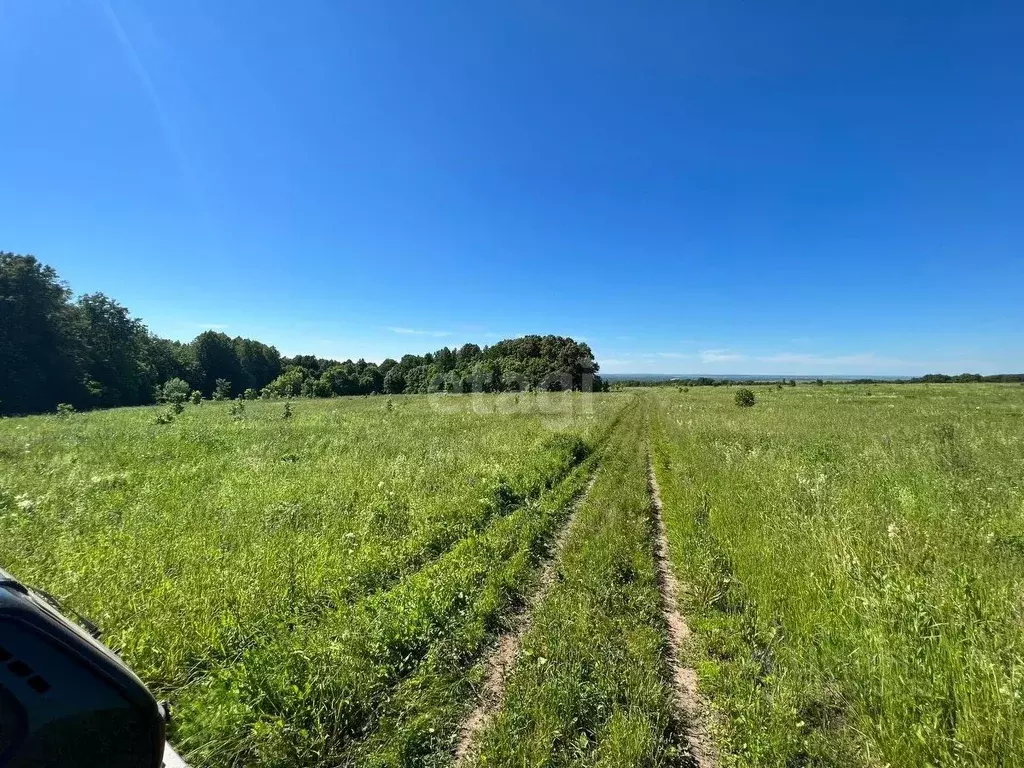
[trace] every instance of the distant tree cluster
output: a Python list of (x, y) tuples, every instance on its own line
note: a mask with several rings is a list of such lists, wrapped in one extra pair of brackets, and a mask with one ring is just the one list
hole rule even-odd
[(1024, 373), (1018, 374), (1006, 374), (984, 375), (973, 373), (963, 373), (958, 375), (936, 374), (930, 374), (920, 377), (909, 379), (909, 383), (1024, 383)]
[(283, 360), (284, 369), (280, 376), (268, 384), (265, 391), (268, 396), (284, 397), (301, 395), (320, 397), (381, 393), (390, 394), (456, 393), (522, 391), (598, 390), (606, 386), (596, 374), (599, 368), (588, 345), (566, 337), (533, 335), (504, 341), (482, 348), (475, 344), (466, 344), (456, 349), (446, 347), (424, 355), (405, 355), (398, 361), (388, 358), (378, 365), (364, 360), (339, 362), (305, 355)]
[(762, 380), (744, 379), (735, 380), (728, 378), (698, 377), (694, 378), (623, 379), (619, 379), (609, 382), (609, 388), (614, 389), (641, 387), (674, 387), (678, 388), (701, 387), (727, 387), (736, 385), (753, 386), (777, 386), (782, 385), (794, 387), (798, 384), (795, 379)]
[(0, 252), (0, 415), (52, 411), (60, 402), (79, 409), (165, 402), (176, 404), (201, 398), (312, 397), (401, 393), (593, 390), (607, 388), (597, 374), (599, 367), (588, 345), (563, 336), (530, 336), (507, 340), (482, 348), (474, 344), (381, 362), (328, 360), (309, 355), (282, 357), (276, 348), (258, 341), (207, 330), (188, 343), (158, 338), (114, 300), (99, 292), (74, 299), (53, 268), (32, 257)]
[[(884, 384), (957, 383), (1024, 383), (1024, 374), (1006, 374), (984, 375), (973, 373), (964, 373), (959, 375), (936, 374), (928, 374), (921, 377), (894, 379), (880, 379), (861, 377), (846, 379), (805, 379), (803, 383), (818, 386), (837, 384)], [(615, 389), (638, 387), (692, 387), (709, 386), (714, 387), (742, 385), (747, 386), (797, 386), (796, 379), (768, 379), (764, 380), (699, 377), (697, 378), (617, 379), (610, 382), (610, 388)]]

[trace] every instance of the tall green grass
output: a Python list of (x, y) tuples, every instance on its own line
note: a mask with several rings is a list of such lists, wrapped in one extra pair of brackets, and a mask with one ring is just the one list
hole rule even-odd
[(1010, 766), (1024, 764), (1024, 679), (1024, 388), (997, 385), (937, 386), (834, 385), (758, 390), (754, 407), (739, 408), (730, 388), (634, 394), (536, 399), (529, 396), (360, 398), (298, 402), (287, 420), (281, 403), (254, 402), (233, 417), (224, 403), (189, 407), (170, 424), (154, 424), (154, 408), (0, 420), (0, 564), (99, 621), (128, 662), (178, 710), (174, 736), (198, 766), (445, 766), (482, 669), (482, 654), (534, 586), (539, 562), (595, 465), (598, 473), (559, 560), (558, 579), (537, 609), (506, 690), (504, 707), (482, 734), (475, 760), (485, 766), (652, 766), (684, 763), (678, 725), (673, 719), (645, 469), (648, 442), (652, 443), (673, 562), (686, 588), (681, 603), (695, 633), (689, 656), (714, 707), (714, 731), (726, 766)]
[(685, 607), (694, 621), (698, 643), (692, 654), (719, 716), (719, 735), (728, 765), (1010, 766), (1024, 763), (1024, 601), (1024, 388), (1008, 386), (885, 386), (859, 385), (760, 390), (755, 408), (738, 409), (728, 388), (657, 394), (656, 458), (674, 562), (689, 587)]
[[(576, 469), (629, 398), (601, 398), (592, 412), (566, 394), (566, 408), (547, 414), (503, 398), (466, 399), (384, 398), (302, 401), (286, 421), (280, 403), (250, 403), (241, 419), (232, 418), (226, 406), (208, 403), (189, 409), (170, 424), (155, 425), (152, 408), (0, 421), (0, 562), (25, 580), (52, 591), (105, 627), (110, 642), (151, 686), (180, 706), (176, 726), (199, 765), (331, 764), (369, 734), (392, 687), (415, 671), (436, 640), (455, 633), (455, 614), (469, 610), (488, 630), (532, 570), (532, 552), (556, 519), (562, 498), (580, 478)], [(426, 596), (448, 607), (408, 608)], [(419, 635), (423, 615), (444, 618)]]
[(683, 751), (673, 717), (665, 650), (666, 640), (653, 552), (652, 510), (646, 475), (646, 420), (638, 407), (613, 441), (592, 489), (582, 505), (558, 563), (558, 580), (536, 611), (532, 627), (524, 637), (517, 662), (508, 679), (505, 706), (484, 731), (474, 758), (477, 766), (649, 766), (679, 764)]

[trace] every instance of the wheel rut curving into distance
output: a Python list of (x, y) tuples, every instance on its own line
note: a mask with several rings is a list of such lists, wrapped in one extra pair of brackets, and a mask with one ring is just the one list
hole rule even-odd
[(663, 506), (652, 460), (648, 457), (648, 486), (651, 497), (655, 528), (654, 554), (657, 566), (659, 585), (668, 638), (668, 660), (672, 676), (673, 694), (687, 742), (690, 764), (696, 768), (716, 768), (719, 763), (709, 733), (707, 703), (699, 692), (696, 671), (682, 663), (682, 651), (689, 642), (691, 634), (689, 627), (678, 608), (680, 586), (669, 561), (669, 547), (663, 516)]
[(533, 592), (524, 609), (515, 616), (509, 631), (500, 634), (496, 645), (484, 661), (485, 671), (479, 702), (461, 726), (454, 761), (457, 766), (466, 765), (472, 757), (479, 736), (490, 720), (501, 708), (504, 698), (506, 679), (516, 660), (523, 638), (532, 625), (535, 608), (543, 602), (557, 578), (560, 556), (575, 522), (580, 508), (593, 487), (600, 469), (599, 465), (594, 470), (585, 488), (574, 501), (570, 515), (554, 539), (549, 556), (541, 569), (538, 586)]

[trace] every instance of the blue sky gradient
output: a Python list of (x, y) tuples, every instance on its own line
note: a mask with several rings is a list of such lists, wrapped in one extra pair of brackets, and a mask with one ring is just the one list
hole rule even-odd
[(0, 249), (38, 255), (80, 292), (101, 290), (122, 302), (159, 334), (187, 340), (209, 326), (275, 344), (285, 353), (373, 359), (529, 333), (557, 333), (587, 340), (608, 372), (863, 374), (1024, 371), (1024, 5), (1018, 2), (746, 2), (718, 0), (687, 2), (388, 2), (208, 0), (43, 0), (0, 4), (0, 104)]

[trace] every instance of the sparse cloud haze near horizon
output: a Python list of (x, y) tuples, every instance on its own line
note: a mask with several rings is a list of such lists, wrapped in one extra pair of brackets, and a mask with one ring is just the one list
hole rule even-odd
[(893, 358), (871, 353), (841, 354), (837, 355), (787, 352), (751, 354), (715, 348), (691, 353), (673, 352), (658, 352), (614, 355), (604, 359), (597, 355), (603, 373), (734, 375), (797, 375), (916, 376), (931, 372), (955, 373), (974, 372), (985, 374), (1017, 372), (1002, 368), (990, 361), (968, 358), (940, 360), (916, 360)]
[[(959, 349), (957, 355), (912, 358), (885, 355), (874, 352), (826, 353), (799, 351), (749, 351), (722, 346), (713, 346), (685, 351), (635, 351), (632, 347), (640, 343), (638, 339), (619, 335), (607, 340), (589, 332), (555, 331), (554, 335), (568, 336), (591, 345), (602, 372), (615, 374), (796, 375), (916, 376), (931, 373), (1015, 373), (1024, 371), (1024, 363), (1007, 365)], [(195, 328), (223, 331), (230, 335), (257, 336), (277, 346), (285, 355), (313, 354), (330, 359), (363, 359), (378, 363), (389, 357), (397, 359), (406, 354), (422, 354), (446, 347), (456, 349), (466, 342), (486, 346), (501, 340), (519, 337), (532, 332), (521, 329), (508, 334), (479, 328), (461, 331), (394, 326), (385, 326), (390, 338), (379, 340), (364, 329), (348, 337), (279, 336), (271, 330), (260, 328), (248, 333), (233, 323), (193, 324)], [(172, 337), (188, 342), (190, 332), (180, 328)], [(806, 338), (793, 338), (791, 343), (805, 346), (813, 340)], [(695, 340), (683, 339), (674, 343), (695, 348)], [(602, 354), (603, 349), (615, 349), (611, 354)]]
[(387, 330), (400, 335), (423, 336), (435, 337), (440, 338), (452, 335), (451, 331), (428, 330), (403, 327), (388, 327)]

